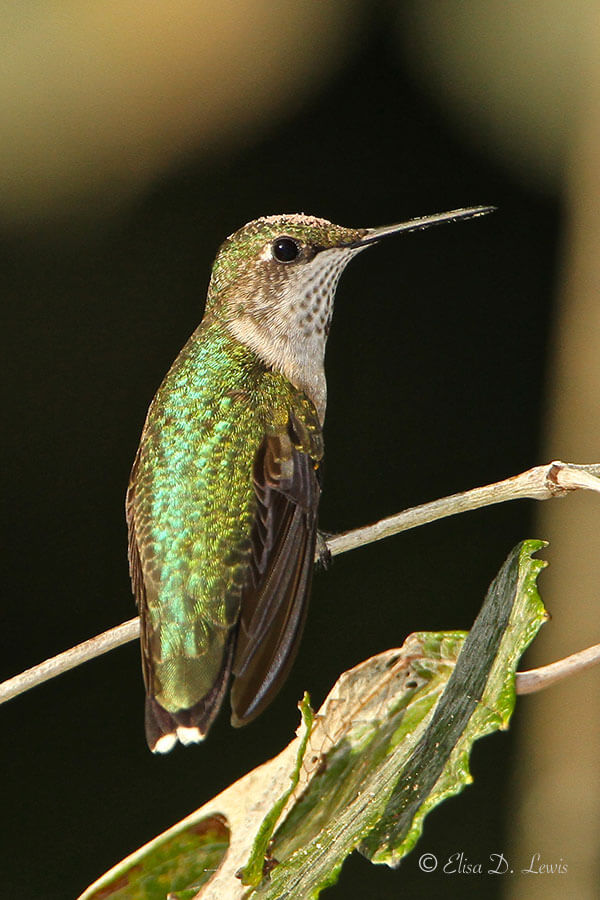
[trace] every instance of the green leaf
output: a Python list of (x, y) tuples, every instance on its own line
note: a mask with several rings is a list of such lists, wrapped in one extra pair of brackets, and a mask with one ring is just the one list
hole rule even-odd
[(229, 845), (229, 830), (224, 816), (214, 815), (193, 822), (183, 821), (120, 863), (84, 892), (79, 900), (164, 900), (168, 896), (174, 900), (185, 900), (196, 895), (198, 891), (213, 875), (224, 857)]
[(472, 781), (468, 764), (471, 747), (474, 741), (498, 729), (507, 729), (515, 704), (515, 674), (518, 660), (547, 617), (536, 587), (537, 574), (547, 563), (531, 559), (531, 554), (544, 545), (538, 541), (528, 541), (516, 548), (508, 558), (488, 591), (484, 605), (465, 642), (451, 678), (425, 733), (415, 747), (377, 825), (360, 845), (360, 850), (374, 862), (395, 865), (414, 847), (422, 832), (424, 818), (430, 810), (445, 799), (459, 792)]
[[(255, 893), (262, 898), (312, 898), (336, 879), (345, 857), (356, 847), (375, 862), (396, 865), (415, 844), (421, 833), (425, 815), (442, 800), (460, 791), (471, 779), (467, 763), (472, 741), (498, 728), (506, 728), (515, 703), (514, 676), (518, 660), (546, 617), (534, 582), (545, 563), (530, 556), (543, 545), (538, 541), (527, 541), (513, 550), (487, 593), (486, 600), (470, 634), (414, 635), (406, 642), (402, 656), (390, 667), (391, 683), (383, 686), (376, 665), (360, 688), (369, 698), (364, 717), (354, 715), (341, 739), (334, 741), (318, 762), (322, 770), (311, 779), (301, 798), (274, 836), (270, 852), (279, 862)], [(381, 712), (376, 714), (375, 694), (381, 699)], [(315, 746), (312, 733), (308, 751)]]
[(300, 770), (314, 718), (314, 714), (310, 706), (309, 696), (306, 692), (299, 706), (305, 730), (298, 747), (295, 767), (290, 776), (290, 785), (266, 815), (258, 831), (248, 863), (240, 873), (241, 884), (256, 886), (263, 877), (264, 869), (269, 867), (268, 850), (268, 845), (274, 830), (284, 808), (292, 792), (299, 782)]

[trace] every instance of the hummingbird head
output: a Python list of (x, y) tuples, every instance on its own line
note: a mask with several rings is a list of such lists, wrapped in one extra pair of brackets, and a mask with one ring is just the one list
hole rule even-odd
[(332, 316), (334, 295), (340, 275), (350, 260), (366, 247), (389, 234), (428, 227), (439, 222), (477, 215), (489, 211), (490, 207), (477, 207), (428, 217), (388, 227), (352, 229), (338, 226), (326, 220), (301, 214), (269, 216), (252, 221), (227, 238), (220, 249), (214, 264), (207, 298), (206, 315), (220, 319), (234, 337), (252, 349), (268, 367), (280, 372), (310, 397), (323, 421), (326, 402), (326, 385), (324, 371), (324, 353)]

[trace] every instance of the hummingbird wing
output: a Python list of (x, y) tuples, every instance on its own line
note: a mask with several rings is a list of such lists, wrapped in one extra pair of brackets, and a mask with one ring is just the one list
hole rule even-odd
[(314, 561), (317, 530), (317, 512), (320, 490), (317, 468), (322, 455), (321, 429), (313, 409), (304, 404), (299, 417), (292, 412), (287, 427), (266, 435), (255, 458), (253, 475), (257, 506), (251, 538), (252, 550), (248, 584), (243, 591), (232, 667), (233, 683), (231, 691), (232, 723), (236, 727), (244, 725), (259, 715), (271, 701), (283, 683), (295, 658), (306, 618)]

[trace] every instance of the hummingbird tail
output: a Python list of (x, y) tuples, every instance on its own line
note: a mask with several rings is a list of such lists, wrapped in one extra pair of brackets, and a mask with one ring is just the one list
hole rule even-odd
[(146, 696), (145, 713), (145, 727), (147, 743), (153, 753), (168, 753), (178, 741), (185, 746), (203, 741), (221, 706), (230, 678), (233, 644), (232, 636), (230, 634), (222, 667), (210, 691), (198, 702), (190, 708), (169, 712), (152, 696)]
[(192, 724), (192, 710), (186, 710), (174, 715), (165, 710), (153, 697), (146, 697), (145, 724), (147, 742), (153, 753), (167, 753), (174, 747), (178, 740), (185, 745), (202, 741), (206, 732), (201, 730), (198, 724)]

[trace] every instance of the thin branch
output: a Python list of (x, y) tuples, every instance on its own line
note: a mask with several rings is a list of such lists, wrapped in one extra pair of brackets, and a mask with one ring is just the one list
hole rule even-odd
[(571, 675), (600, 663), (600, 643), (590, 647), (548, 665), (523, 672), (518, 672), (516, 676), (516, 694), (522, 694), (533, 693), (544, 689), (558, 682)]
[[(453, 515), (511, 500), (526, 498), (544, 500), (579, 489), (591, 490), (600, 493), (600, 464), (576, 465), (553, 461), (502, 481), (460, 493), (409, 509), (370, 525), (327, 538), (327, 547), (332, 555), (337, 555), (410, 529)], [(134, 618), (51, 658), (0, 684), (0, 704), (66, 671), (139, 637), (139, 618)], [(594, 648), (529, 673), (517, 673), (517, 693), (526, 693), (538, 690), (584, 667), (598, 662), (598, 654), (585, 663), (569, 661), (592, 652)]]
[(140, 632), (139, 623), (139, 616), (108, 630), (69, 649), (37, 665), (30, 668), (0, 684), (0, 704), (5, 702), (22, 693), (75, 667), (137, 638)]
[(600, 492), (600, 464), (580, 466), (553, 461), (502, 481), (460, 493), (409, 509), (367, 526), (334, 536), (326, 541), (332, 556), (422, 525), (450, 516), (507, 501), (524, 498), (542, 500), (563, 495), (573, 490), (584, 489)]

